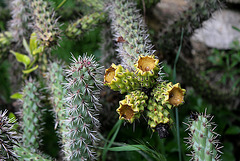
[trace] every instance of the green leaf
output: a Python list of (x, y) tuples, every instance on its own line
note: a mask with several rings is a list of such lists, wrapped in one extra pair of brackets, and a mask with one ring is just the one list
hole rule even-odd
[(114, 147), (107, 149), (110, 151), (136, 151), (143, 150), (147, 151), (147, 148), (143, 145), (128, 145), (119, 147)]
[(226, 130), (225, 134), (231, 135), (235, 135), (240, 134), (240, 127), (238, 126), (232, 126), (230, 127)]
[(8, 116), (10, 124), (11, 123), (15, 123), (16, 121), (16, 117), (11, 111)]
[(10, 98), (13, 99), (20, 99), (24, 96), (23, 95), (19, 93), (15, 93), (11, 95)]
[(23, 39), (23, 45), (25, 49), (28, 53), (30, 56), (31, 54), (31, 52), (29, 46), (26, 41), (27, 40)]
[(36, 66), (30, 69), (25, 70), (21, 71), (25, 74), (28, 74), (34, 71), (38, 68), (38, 65), (36, 65)]
[(39, 53), (43, 52), (44, 48), (44, 46), (41, 46), (37, 48), (32, 51), (32, 54), (35, 55)]
[(30, 64), (31, 60), (28, 56), (17, 52), (15, 52), (11, 50), (9, 51), (13, 54), (14, 54), (18, 62), (20, 62), (24, 64), (26, 68), (29, 64)]
[(33, 52), (37, 47), (38, 44), (37, 37), (36, 33), (33, 32), (31, 35), (29, 44), (31, 53), (33, 53)]

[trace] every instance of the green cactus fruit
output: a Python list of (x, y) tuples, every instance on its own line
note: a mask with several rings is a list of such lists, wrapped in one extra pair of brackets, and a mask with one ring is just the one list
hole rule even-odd
[(126, 70), (120, 65), (118, 65), (112, 64), (111, 67), (105, 70), (104, 81), (104, 85), (106, 85), (108, 86), (115, 91), (120, 91), (120, 93), (130, 92), (139, 88), (140, 88), (140, 85), (137, 79), (136, 78), (135, 74), (133, 72), (129, 72), (127, 68)]
[(161, 103), (156, 101), (155, 98), (150, 98), (148, 104), (147, 109), (148, 109), (147, 113), (148, 119), (149, 117), (148, 124), (152, 129), (154, 132), (155, 130), (157, 126), (157, 125), (162, 124), (171, 124), (173, 122), (171, 118), (170, 119), (170, 114), (167, 109), (166, 107), (165, 109), (165, 107), (161, 105)]
[(159, 63), (159, 59), (154, 59), (154, 55), (150, 56), (143, 56), (141, 55), (138, 60), (136, 64), (134, 65), (136, 69), (136, 72), (137, 78), (141, 85), (141, 87), (145, 87), (149, 88), (156, 84), (156, 80), (158, 77), (158, 73), (160, 70), (158, 63)]
[(143, 112), (145, 107), (147, 106), (147, 102), (148, 97), (145, 93), (138, 90), (136, 90), (125, 96), (125, 99), (119, 102), (120, 106), (116, 111), (117, 111), (120, 116), (119, 115), (119, 119), (124, 119), (130, 122), (131, 123), (136, 119), (140, 117), (141, 112)]
[(30, 14), (28, 10), (28, 6), (24, 0), (12, 0), (9, 4), (11, 11), (12, 20), (8, 23), (9, 25), (9, 30), (13, 37), (13, 41), (16, 42), (16, 45), (21, 47), (23, 39), (29, 40), (27, 39), (30, 37), (29, 33), (31, 33), (29, 25)]
[(190, 119), (189, 124), (185, 124), (189, 127), (187, 129), (190, 131), (189, 136), (186, 143), (190, 145), (189, 146), (188, 149), (192, 147), (193, 151), (191, 152), (192, 160), (201, 161), (215, 161), (220, 160), (220, 155), (221, 151), (220, 150), (223, 146), (220, 147), (218, 143), (220, 142), (216, 139), (218, 135), (213, 131), (216, 127), (216, 125), (210, 121), (214, 118), (209, 115), (207, 115), (205, 110), (205, 114), (192, 114), (192, 119)]
[(100, 88), (102, 88), (102, 81), (100, 81), (102, 74), (102, 67), (100, 67), (98, 63), (96, 63), (93, 56), (89, 57), (85, 55), (83, 57), (79, 56), (78, 59), (73, 57), (73, 63), (71, 63), (70, 68), (66, 70), (67, 78), (66, 88), (68, 89), (68, 94), (66, 99), (67, 103), (67, 119), (69, 131), (66, 134), (70, 141), (64, 146), (70, 146), (70, 153), (66, 154), (66, 159), (79, 161), (80, 160), (94, 160), (96, 157), (93, 146), (94, 147), (98, 140), (97, 131), (100, 124), (97, 118), (98, 112), (101, 105), (99, 101)]
[(161, 82), (154, 88), (151, 94), (156, 100), (156, 101), (161, 103), (163, 106), (167, 106), (170, 110), (172, 107), (176, 107), (184, 103), (184, 96), (186, 92), (186, 90), (181, 88), (179, 83), (177, 83), (173, 85), (172, 82), (167, 83), (165, 82)]
[(17, 158), (17, 154), (13, 151), (13, 147), (14, 145), (18, 145), (18, 141), (19, 139), (17, 135), (16, 131), (13, 130), (14, 125), (16, 120), (12, 119), (9, 119), (7, 115), (7, 110), (3, 111), (5, 112), (0, 111), (0, 160), (5, 160), (9, 159), (13, 160)]
[(39, 91), (39, 83), (32, 79), (29, 79), (29, 80), (25, 82), (25, 85), (23, 89), (23, 96), (22, 101), (23, 99), (22, 119), (22, 128), (23, 132), (22, 137), (22, 143), (24, 147), (31, 149), (31, 151), (35, 152), (39, 148), (40, 138), (40, 132), (42, 131), (41, 127), (42, 113), (43, 111), (40, 104), (41, 98)]
[(214, 11), (218, 10), (222, 8), (222, 2), (221, 2), (217, 0), (194, 0), (189, 2), (189, 8), (184, 11), (183, 12), (177, 20), (173, 21), (171, 25), (165, 27), (165, 29), (160, 32), (159, 37), (160, 37), (159, 42), (159, 47), (160, 47), (162, 51), (170, 50), (174, 49), (179, 46), (180, 38), (181, 40), (182, 29), (184, 29), (183, 40), (189, 40), (191, 35), (192, 35), (195, 30), (196, 29), (202, 26), (202, 22), (210, 18)]
[(89, 15), (86, 15), (79, 19), (75, 22), (69, 25), (68, 26), (65, 33), (68, 37), (73, 39), (78, 38), (79, 38), (85, 33), (90, 30), (99, 23), (103, 21), (104, 21), (105, 18), (104, 13), (95, 12)]
[(18, 156), (18, 160), (21, 161), (49, 161), (54, 160), (49, 158), (51, 157), (40, 155), (42, 154), (35, 153), (30, 151), (29, 149), (22, 146), (17, 147), (16, 145), (14, 148), (14, 150), (17, 154)]
[[(50, 96), (50, 101), (52, 105), (55, 116), (55, 128), (56, 130), (58, 126), (58, 134), (61, 139), (61, 145), (66, 145), (67, 139), (63, 134), (67, 132), (67, 123), (65, 122), (66, 116), (66, 104), (64, 100), (66, 93), (67, 95), (67, 90), (63, 87), (63, 83), (65, 83), (64, 68), (61, 62), (56, 61), (49, 64), (47, 69), (48, 69), (47, 73), (45, 75), (47, 82), (48, 89), (50, 93), (51, 97)], [(65, 153), (69, 152), (69, 147), (63, 147), (63, 153)]]
[(1, 33), (0, 34), (0, 51), (1, 55), (0, 53), (0, 58), (2, 57), (2, 53), (6, 52), (8, 50), (9, 44), (10, 46), (12, 39), (13, 41), (13, 36), (11, 32), (6, 31)]
[(60, 30), (58, 26), (57, 19), (54, 12), (49, 3), (43, 0), (25, 0), (28, 5), (29, 3), (29, 7), (32, 15), (34, 30), (37, 34), (38, 38), (43, 45), (44, 46), (48, 48), (49, 48), (52, 46), (57, 45), (57, 42), (59, 38), (60, 32)]
[(111, 23), (113, 34), (117, 43), (117, 47), (116, 51), (117, 51), (121, 60), (121, 64), (122, 66), (130, 71), (134, 71), (135, 69), (134, 64), (138, 61), (139, 55), (147, 56), (148, 55), (152, 55), (156, 51), (152, 50), (153, 46), (153, 45), (150, 44), (149, 35), (146, 30), (146, 26), (144, 23), (143, 19), (139, 13), (139, 10), (136, 9), (136, 5), (134, 2), (125, 0), (114, 0), (110, 2), (109, 3), (109, 17), (111, 21)]

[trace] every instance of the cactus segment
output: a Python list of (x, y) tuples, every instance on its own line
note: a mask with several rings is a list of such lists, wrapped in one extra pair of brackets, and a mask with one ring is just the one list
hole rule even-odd
[(123, 93), (132, 91), (139, 88), (140, 86), (140, 85), (136, 78), (134, 73), (124, 69), (121, 65), (116, 66), (115, 64), (112, 64), (111, 67), (105, 70), (104, 80), (104, 84), (108, 86), (115, 91), (120, 91), (120, 93)]
[(177, 83), (173, 85), (172, 82), (167, 83), (165, 82), (161, 82), (163, 83), (159, 83), (153, 90), (151, 94), (156, 100), (157, 101), (162, 103), (160, 104), (167, 106), (170, 110), (172, 107), (176, 107), (184, 103), (184, 96), (186, 92), (186, 90), (181, 88), (179, 83)]
[(40, 141), (40, 135), (41, 129), (40, 125), (42, 116), (42, 111), (40, 107), (40, 102), (39, 85), (35, 80), (29, 79), (25, 84), (23, 91), (23, 102), (22, 119), (22, 123), (23, 135), (22, 133), (23, 146), (30, 149), (34, 152), (38, 149)]
[[(64, 73), (64, 69), (60, 62), (53, 62), (48, 65), (48, 72), (47, 72), (45, 77), (46, 77), (48, 84), (48, 91), (49, 89), (51, 95), (50, 100), (51, 104), (52, 104), (55, 116), (55, 130), (58, 126), (59, 127), (58, 134), (61, 139), (61, 145), (65, 145), (67, 141), (67, 139), (64, 134), (65, 133), (67, 132), (67, 123), (65, 122), (66, 116), (66, 103), (64, 102), (66, 93), (67, 95), (67, 90), (64, 88), (62, 84), (65, 82)], [(69, 152), (68, 147), (64, 147), (63, 151), (65, 153)]]
[(50, 161), (53, 159), (46, 159), (50, 157), (46, 157), (36, 153), (31, 152), (29, 149), (22, 146), (17, 147), (16, 145), (14, 148), (14, 150), (18, 156), (18, 160), (21, 161)]
[(150, 56), (143, 56), (141, 55), (138, 60), (136, 64), (134, 65), (136, 69), (136, 73), (138, 80), (140, 83), (142, 87), (146, 87), (150, 88), (151, 87), (155, 84), (156, 80), (158, 77), (158, 73), (160, 70), (158, 63), (159, 63), (159, 59), (154, 59), (154, 55)]
[(140, 54), (144, 56), (149, 55), (153, 55), (155, 51), (151, 49), (154, 46), (150, 44), (149, 35), (150, 34), (147, 34), (146, 28), (143, 20), (136, 7), (136, 3), (135, 3), (131, 1), (122, 0), (124, 1), (114, 0), (109, 3), (111, 3), (109, 7), (109, 17), (111, 21), (111, 27), (113, 32), (114, 38), (117, 42), (117, 47), (119, 47), (115, 50), (120, 54), (118, 54), (121, 59), (121, 64), (122, 66), (130, 71), (134, 71), (135, 70), (134, 65), (138, 60)]
[(41, 0), (25, 0), (29, 6), (33, 19), (34, 32), (36, 32), (39, 40), (42, 42), (43, 46), (48, 47), (50, 47), (56, 45), (59, 38), (60, 32), (55, 14), (51, 8), (50, 4), (48, 2)]
[(66, 160), (77, 160), (75, 161), (84, 160), (93, 160), (97, 157), (93, 147), (99, 139), (97, 137), (97, 131), (100, 124), (97, 118), (97, 113), (101, 105), (99, 101), (100, 88), (102, 87), (102, 82), (99, 80), (102, 75), (102, 68), (95, 61), (93, 56), (89, 57), (85, 55), (83, 57), (79, 56), (78, 59), (73, 57), (73, 63), (71, 63), (70, 68), (66, 70), (67, 78), (66, 88), (68, 89), (67, 102), (67, 122), (69, 122), (68, 127), (68, 131), (66, 134), (70, 141), (65, 145), (70, 147), (70, 152), (66, 154)]
[(87, 6), (92, 7), (93, 7), (95, 11), (100, 11), (104, 10), (104, 5), (103, 1), (99, 0), (101, 1), (97, 0), (81, 0), (81, 2), (85, 3)]
[(66, 30), (66, 35), (70, 38), (74, 39), (75, 38), (79, 38), (83, 34), (90, 30), (99, 23), (103, 21), (105, 18), (105, 17), (104, 13), (95, 12), (89, 15), (86, 15), (72, 24), (70, 24)]
[(192, 154), (192, 160), (205, 161), (216, 161), (220, 160), (220, 156), (219, 153), (221, 153), (220, 149), (224, 146), (219, 147), (218, 143), (220, 142), (216, 139), (218, 135), (213, 131), (216, 127), (215, 128), (216, 125), (210, 121), (214, 118), (209, 115), (207, 115), (205, 110), (205, 114), (196, 114), (196, 118), (189, 121), (188, 128), (190, 131), (190, 137), (186, 138), (188, 141), (185, 143), (189, 144), (189, 148), (193, 147), (191, 148), (193, 149)]
[(120, 114), (119, 119), (124, 119), (130, 122), (131, 123), (137, 118), (139, 118), (141, 113), (142, 112), (144, 111), (144, 107), (148, 106), (147, 105), (146, 100), (147, 102), (148, 97), (145, 93), (138, 90), (136, 90), (125, 96), (125, 99), (119, 102), (120, 106), (116, 111)]
[(13, 130), (14, 125), (16, 120), (10, 119), (9, 119), (7, 115), (6, 117), (7, 111), (6, 109), (4, 112), (0, 111), (0, 160), (5, 160), (9, 159), (13, 160), (17, 158), (17, 154), (13, 151), (13, 147), (14, 145), (18, 145), (18, 141), (19, 139), (17, 135), (16, 131)]
[(155, 131), (156, 126), (160, 124), (160, 123), (165, 124), (171, 124), (173, 122), (171, 118), (170, 119), (170, 114), (167, 109), (162, 106), (161, 103), (157, 102), (154, 98), (151, 98), (148, 103), (147, 110), (148, 108), (147, 115), (149, 118), (148, 123), (150, 127), (151, 127), (153, 131)]
[[(13, 41), (13, 36), (11, 32), (5, 31), (7, 32), (0, 33), (0, 53), (1, 53), (6, 52), (8, 49), (9, 44), (10, 46), (12, 39)], [(0, 58), (1, 58), (1, 54), (0, 54)]]

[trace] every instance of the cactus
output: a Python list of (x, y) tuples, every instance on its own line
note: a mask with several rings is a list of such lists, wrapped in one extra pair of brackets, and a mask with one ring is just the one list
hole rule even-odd
[(106, 69), (104, 77), (104, 84), (108, 86), (112, 89), (116, 91), (120, 91), (121, 93), (130, 92), (139, 88), (140, 86), (139, 82), (138, 82), (136, 77), (134, 73), (133, 72), (129, 72), (127, 68), (126, 70), (120, 65), (116, 66), (115, 64), (112, 64), (110, 68)]
[(74, 38), (72, 39), (78, 38), (87, 31), (91, 30), (95, 26), (100, 22), (104, 20), (105, 18), (104, 13), (95, 12), (89, 15), (86, 15), (79, 19), (75, 22), (72, 24), (70, 24), (66, 30), (66, 35), (70, 38)]
[[(62, 84), (65, 83), (64, 68), (62, 64), (61, 66), (61, 62), (56, 62), (58, 61), (54, 62), (53, 62), (48, 65), (48, 70), (45, 76), (47, 80), (47, 83), (48, 89), (51, 95), (50, 100), (50, 101), (52, 105), (55, 117), (55, 128), (56, 130), (58, 126), (59, 127), (58, 134), (61, 139), (61, 146), (66, 144), (67, 140), (67, 139), (64, 134), (65, 133), (67, 132), (67, 125), (65, 121), (66, 117), (66, 104), (64, 100), (66, 100), (64, 98), (67, 93), (67, 91), (63, 86)], [(66, 153), (70, 150), (69, 149), (68, 147), (62, 147), (66, 149), (63, 149), (64, 153)]]
[(111, 28), (112, 28), (115, 39), (118, 43), (117, 44), (118, 48), (115, 50), (119, 53), (119, 57), (121, 60), (121, 64), (122, 66), (130, 71), (134, 71), (134, 64), (137, 62), (140, 55), (146, 56), (149, 55), (153, 55), (154, 51), (155, 50), (152, 50), (153, 45), (151, 45), (148, 36), (143, 20), (138, 11), (136, 8), (136, 4), (129, 1), (121, 0), (123, 1), (113, 0), (115, 1), (111, 1), (111, 5), (109, 7), (109, 17), (112, 22), (111, 23)]
[(196, 113), (196, 114), (193, 113), (191, 118), (188, 124), (185, 124), (189, 127), (187, 129), (192, 133), (188, 134), (191, 136), (185, 139), (189, 140), (185, 143), (189, 144), (189, 145), (188, 149), (192, 147), (193, 151), (191, 152), (192, 160), (203, 161), (211, 161), (220, 160), (220, 155), (218, 154), (222, 152), (219, 150), (223, 147), (219, 147), (219, 141), (215, 138), (217, 138), (218, 134), (213, 131), (216, 127), (216, 125), (210, 121), (214, 118), (209, 115), (206, 114), (206, 110), (205, 109), (205, 113), (200, 114)]
[(37, 34), (39, 41), (43, 43), (41, 44), (46, 47), (50, 47), (56, 45), (60, 35), (60, 29), (59, 29), (57, 21), (59, 19), (56, 19), (55, 14), (51, 8), (49, 3), (45, 1), (41, 0), (25, 0), (28, 5), (29, 3), (29, 6), (31, 13), (33, 21), (34, 30)]
[(69, 124), (69, 133), (65, 133), (70, 140), (65, 146), (70, 146), (70, 153), (65, 154), (68, 160), (95, 160), (95, 153), (93, 148), (98, 140), (97, 135), (97, 130), (99, 126), (99, 122), (97, 118), (97, 112), (100, 106), (99, 99), (100, 87), (101, 89), (102, 83), (100, 80), (102, 67), (100, 67), (94, 60), (93, 56), (89, 57), (85, 55), (83, 57), (79, 56), (77, 60), (74, 56), (73, 59), (73, 63), (71, 63), (70, 69), (66, 69), (68, 83), (66, 83), (66, 88), (68, 89), (67, 106), (67, 112)]
[(142, 111), (143, 113), (144, 109), (144, 106), (145, 108), (147, 104), (146, 102), (148, 98), (148, 97), (145, 93), (138, 90), (136, 90), (125, 96), (125, 99), (119, 102), (120, 106), (117, 110), (120, 116), (119, 115), (119, 119), (124, 119), (130, 122), (131, 123), (137, 118), (139, 118)]
[(2, 53), (6, 52), (8, 50), (9, 44), (10, 46), (12, 39), (13, 41), (13, 34), (12, 36), (11, 32), (6, 31), (1, 33), (0, 34), (0, 54), (1, 52), (0, 58), (2, 58)]
[(29, 18), (30, 20), (30, 15), (27, 9), (28, 9), (28, 7), (25, 0), (14, 0), (10, 2), (10, 4), (12, 19), (9, 23), (9, 32), (11, 33), (14, 40), (17, 44), (17, 46), (21, 46), (22, 44), (23, 39), (26, 39), (30, 37), (29, 33), (31, 33), (29, 23), (28, 25)]
[(23, 98), (22, 121), (22, 127), (23, 131), (22, 138), (22, 145), (27, 148), (31, 149), (31, 151), (36, 152), (39, 147), (40, 141), (41, 141), (40, 137), (41, 127), (42, 112), (40, 103), (41, 99), (41, 96), (39, 92), (39, 85), (35, 80), (31, 79), (29, 79), (29, 80), (25, 82), (25, 85), (23, 91)]
[(14, 145), (18, 145), (18, 141), (19, 139), (15, 130), (13, 130), (15, 123), (13, 122), (17, 121), (13, 119), (9, 119), (7, 115), (6, 117), (7, 111), (6, 109), (4, 112), (0, 111), (0, 160), (12, 159), (12, 160), (17, 158), (17, 156), (15, 152), (13, 151), (13, 147)]

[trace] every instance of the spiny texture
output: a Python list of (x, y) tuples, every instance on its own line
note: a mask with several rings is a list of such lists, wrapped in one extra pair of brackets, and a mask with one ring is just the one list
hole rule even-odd
[(98, 118), (97, 120), (98, 111), (101, 105), (99, 102), (99, 98), (100, 90), (102, 83), (100, 79), (102, 75), (101, 68), (95, 61), (93, 56), (89, 57), (85, 55), (83, 57), (79, 56), (77, 59), (73, 57), (73, 63), (71, 63), (70, 69), (66, 69), (68, 83), (65, 84), (68, 90), (68, 97), (66, 98), (68, 103), (67, 107), (69, 127), (69, 133), (66, 135), (70, 138), (70, 142), (66, 145), (70, 147), (70, 153), (66, 154), (68, 160), (77, 160), (75, 161), (84, 160), (95, 160), (95, 153), (93, 148), (96, 143), (99, 139), (97, 137), (97, 130), (100, 124)]
[(26, 148), (22, 146), (16, 147), (15, 145), (14, 150), (17, 154), (18, 156), (18, 160), (21, 161), (50, 161), (53, 160), (48, 157), (32, 152), (27, 148)]
[(105, 19), (104, 13), (95, 12), (89, 15), (86, 15), (79, 19), (75, 22), (72, 24), (70, 24), (66, 30), (66, 35), (70, 38), (79, 38), (85, 33), (90, 30), (99, 23)]
[(191, 136), (188, 138), (187, 144), (189, 144), (189, 145), (188, 149), (192, 147), (193, 151), (191, 152), (192, 160), (201, 161), (213, 161), (220, 160), (220, 155), (218, 154), (222, 152), (219, 150), (223, 147), (219, 147), (219, 141), (216, 139), (219, 134), (215, 133), (214, 130), (216, 127), (216, 125), (210, 121), (214, 118), (209, 115), (207, 115), (205, 110), (205, 113), (203, 114), (194, 113), (192, 114), (192, 118), (189, 122), (188, 127), (187, 129), (192, 133), (188, 134)]
[[(66, 110), (65, 95), (67, 94), (67, 90), (63, 87), (63, 83), (65, 83), (64, 68), (62, 64), (61, 66), (61, 62), (56, 62), (53, 62), (48, 65), (48, 70), (46, 74), (47, 83), (48, 89), (49, 90), (51, 95), (50, 100), (53, 107), (53, 109), (55, 117), (55, 130), (58, 126), (59, 128), (58, 132), (60, 139), (61, 137), (61, 145), (65, 145), (67, 140), (67, 138), (63, 134), (67, 132), (67, 123), (65, 122), (66, 116)], [(63, 151), (66, 152), (68, 151), (68, 147), (64, 147)]]
[(118, 48), (116, 49), (119, 54), (119, 58), (123, 61), (121, 63), (123, 67), (131, 71), (134, 71), (134, 65), (137, 61), (139, 57), (140, 54), (144, 56), (149, 55), (153, 55), (154, 51), (153, 49), (152, 51), (153, 45), (150, 44), (149, 35), (147, 31), (142, 18), (139, 12), (136, 8), (136, 4), (130, 1), (126, 0), (113, 0), (109, 6), (109, 17), (111, 21), (112, 28), (115, 39), (117, 43)]
[(125, 99), (119, 102), (120, 106), (117, 110), (117, 112), (120, 114), (119, 119), (124, 119), (130, 122), (131, 124), (136, 118), (140, 118), (141, 112), (143, 112), (145, 107), (147, 106), (147, 101), (148, 97), (145, 93), (140, 91), (141, 90), (136, 90), (125, 96)]
[(40, 125), (42, 117), (42, 111), (40, 107), (40, 103), (41, 97), (39, 93), (39, 84), (35, 81), (31, 79), (28, 80), (30, 81), (26, 81), (23, 91), (23, 98), (22, 121), (22, 127), (23, 131), (22, 138), (22, 142), (23, 146), (30, 149), (34, 152), (38, 149), (40, 141), (40, 135), (41, 127)]
[(0, 58), (2, 57), (2, 53), (6, 52), (8, 50), (9, 46), (10, 45), (12, 40), (13, 40), (13, 36), (11, 32), (6, 31), (1, 33), (0, 34), (0, 54), (1, 52)]
[(34, 31), (36, 32), (39, 39), (45, 47), (50, 47), (56, 45), (59, 38), (60, 32), (55, 14), (49, 3), (43, 0), (25, 0), (28, 5), (29, 3), (29, 6), (31, 13), (33, 21), (33, 23)]
[(135, 74), (133, 72), (129, 72), (128, 69), (124, 69), (121, 65), (116, 66), (115, 64), (112, 64), (110, 68), (106, 69), (104, 77), (104, 85), (106, 85), (108, 86), (115, 91), (120, 91), (120, 93), (123, 93), (130, 92), (139, 88), (140, 86), (140, 84), (137, 79)]
[(166, 50), (172, 50), (179, 46), (179, 43), (181, 39), (182, 30), (184, 29), (184, 35), (183, 40), (189, 41), (190, 37), (193, 33), (195, 29), (201, 27), (203, 21), (204, 21), (210, 18), (213, 12), (223, 7), (222, 2), (221, 4), (219, 0), (194, 0), (190, 2), (189, 1), (189, 6), (180, 16), (177, 20), (173, 21), (173, 23), (165, 28), (164, 30), (160, 31), (159, 38), (160, 36), (159, 42), (159, 46), (163, 52)]
[(31, 33), (29, 23), (30, 16), (28, 10), (28, 4), (26, 4), (26, 1), (22, 0), (12, 0), (10, 3), (10, 7), (11, 11), (12, 19), (9, 23), (9, 30), (12, 35), (14, 39), (14, 42), (16, 42), (18, 46), (22, 45), (23, 38), (28, 39), (29, 35), (30, 37), (29, 33)]
[(17, 158), (17, 156), (15, 152), (13, 151), (13, 147), (14, 145), (18, 145), (18, 141), (19, 139), (16, 132), (13, 128), (13, 127), (15, 124), (14, 122), (17, 120), (9, 119), (7, 115), (7, 110), (3, 111), (5, 112), (0, 111), (0, 160), (3, 160), (12, 159), (12, 160)]

